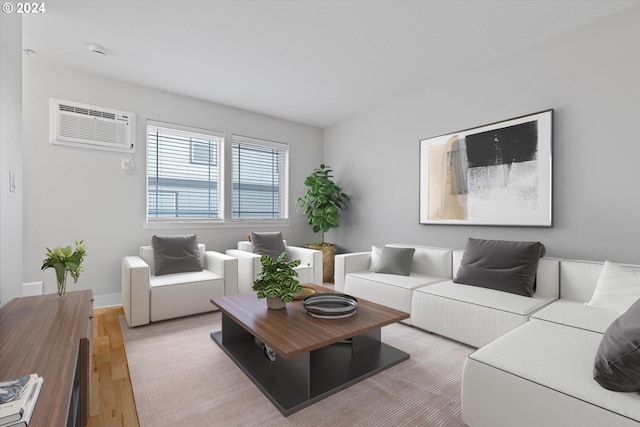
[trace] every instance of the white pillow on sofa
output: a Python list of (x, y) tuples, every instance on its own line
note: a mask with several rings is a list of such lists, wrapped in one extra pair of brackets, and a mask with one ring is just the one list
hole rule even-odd
[(628, 310), (630, 306), (640, 298), (640, 268), (622, 266), (608, 261), (606, 261), (600, 275), (593, 295), (590, 301), (584, 305), (591, 307), (622, 314)]
[(371, 257), (369, 271), (374, 272), (377, 270), (380, 258), (380, 256), (382, 249), (381, 247), (373, 246), (372, 245)]

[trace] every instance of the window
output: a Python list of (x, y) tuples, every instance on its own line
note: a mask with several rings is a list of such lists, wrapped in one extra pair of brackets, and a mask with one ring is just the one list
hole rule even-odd
[(232, 135), (232, 218), (236, 220), (243, 219), (288, 219), (288, 145), (235, 135)]
[(147, 222), (203, 220), (218, 220), (224, 218), (221, 158), (224, 138), (223, 133), (152, 122), (148, 122), (147, 131)]
[(204, 141), (193, 140), (191, 143), (191, 163), (204, 164), (204, 165), (209, 164), (215, 166), (217, 165), (217, 145), (213, 145), (209, 144), (209, 141)]

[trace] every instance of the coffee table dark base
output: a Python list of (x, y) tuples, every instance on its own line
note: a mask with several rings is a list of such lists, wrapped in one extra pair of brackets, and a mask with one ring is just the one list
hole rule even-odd
[(222, 331), (211, 333), (211, 337), (269, 399), (284, 416), (288, 416), (312, 404), (409, 358), (409, 354), (380, 341), (380, 328), (352, 338), (352, 343), (337, 343), (290, 358), (285, 359), (276, 354), (276, 360), (272, 362), (262, 350), (255, 344), (255, 337), (222, 312)]

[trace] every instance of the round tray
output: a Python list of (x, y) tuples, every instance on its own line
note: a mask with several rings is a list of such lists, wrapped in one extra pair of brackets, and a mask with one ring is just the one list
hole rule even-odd
[(308, 296), (303, 299), (303, 306), (310, 315), (314, 317), (328, 319), (335, 319), (348, 317), (355, 314), (359, 305), (357, 299), (351, 296), (344, 294), (321, 293)]

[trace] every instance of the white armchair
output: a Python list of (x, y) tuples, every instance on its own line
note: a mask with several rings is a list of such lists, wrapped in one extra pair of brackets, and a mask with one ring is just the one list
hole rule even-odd
[(151, 322), (194, 314), (216, 310), (210, 299), (219, 296), (238, 294), (238, 262), (236, 258), (213, 251), (205, 251), (205, 244), (197, 244), (203, 271), (183, 272), (155, 276), (155, 269), (153, 246), (144, 246), (140, 248), (139, 256), (125, 256), (122, 261), (122, 299), (126, 320), (129, 326), (133, 327), (147, 324)]
[[(237, 249), (226, 250), (226, 254), (237, 258), (238, 262), (238, 293), (243, 293), (252, 291), (253, 284), (262, 269), (261, 260), (261, 255), (253, 253), (253, 244), (249, 241), (241, 241), (237, 243)], [(287, 254), (290, 260), (300, 260), (301, 264), (294, 269), (298, 272), (298, 279), (301, 284), (310, 283), (321, 285), (323, 283), (322, 274), (322, 252), (317, 250), (286, 245), (286, 241), (284, 241)]]

